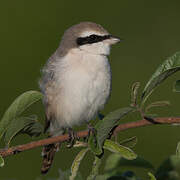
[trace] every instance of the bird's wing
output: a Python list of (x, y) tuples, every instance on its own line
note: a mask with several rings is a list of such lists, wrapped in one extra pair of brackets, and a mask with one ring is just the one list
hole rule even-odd
[(51, 109), (52, 100), (51, 96), (52, 97), (54, 92), (53, 91), (55, 83), (54, 82), (54, 67), (53, 63), (55, 59), (54, 55), (52, 56), (51, 56), (42, 70), (42, 77), (39, 82), (40, 87), (41, 91), (42, 92), (44, 96), (43, 101), (43, 103), (45, 107), (46, 117), (45, 121), (45, 125), (44, 132), (46, 132), (50, 125), (51, 121), (53, 117), (53, 113)]

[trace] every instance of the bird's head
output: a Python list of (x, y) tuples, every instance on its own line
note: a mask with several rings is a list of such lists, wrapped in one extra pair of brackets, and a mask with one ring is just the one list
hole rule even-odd
[(77, 48), (88, 53), (99, 55), (104, 55), (106, 56), (110, 54), (110, 49), (111, 45), (118, 43), (121, 40), (119, 38), (112, 35), (107, 31), (100, 25), (95, 23), (89, 22), (82, 22), (78, 24), (71, 27), (67, 30), (66, 30), (64, 34), (60, 45), (62, 51), (62, 48), (66, 49)]

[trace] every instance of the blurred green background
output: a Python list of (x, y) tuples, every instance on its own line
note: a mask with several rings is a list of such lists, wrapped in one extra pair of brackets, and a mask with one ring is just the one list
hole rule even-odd
[[(113, 47), (111, 52), (110, 59), (113, 77), (112, 94), (109, 102), (106, 106), (103, 113), (105, 114), (118, 108), (129, 105), (131, 84), (136, 81), (140, 81), (143, 87), (158, 65), (169, 56), (180, 50), (180, 0), (168, 1), (169, 0), (150, 1), (141, 0), (133, 1), (128, 0), (118, 1), (108, 1), (96, 0), (86, 1), (81, 0), (77, 1), (57, 0), (50, 1), (44, 0), (32, 1), (19, 0), (13, 1), (11, 0), (1, 1), (0, 6), (0, 97), (1, 104), (0, 116), (18, 95), (28, 90), (38, 90), (38, 80), (40, 77), (40, 70), (57, 47), (65, 29), (81, 21), (92, 21), (100, 24), (106, 28), (111, 33), (124, 39), (121, 43)], [(119, 139), (134, 136), (138, 136), (138, 143), (135, 148), (135, 152), (150, 161), (156, 167), (166, 158), (171, 154), (174, 154), (177, 142), (180, 140), (179, 126), (162, 126), (146, 127), (120, 132)], [(38, 148), (5, 159), (6, 164), (0, 171), (0, 179), (33, 180), (40, 176), (41, 158), (40, 153), (42, 148)], [(161, 116), (179, 116), (180, 94), (172, 92), (172, 88), (173, 82), (179, 78), (180, 74), (178, 73), (170, 78), (157, 89), (151, 97), (149, 101), (162, 100), (169, 100), (173, 104), (167, 108), (159, 108), (153, 111)], [(54, 164), (47, 177), (57, 177), (59, 168), (64, 170), (69, 168), (78, 150), (73, 150), (63, 148), (56, 156)], [(90, 170), (92, 161), (92, 157), (89, 153), (80, 169), (85, 176)], [(44, 118), (42, 105), (38, 103), (29, 111), (38, 114), (43, 123)], [(17, 137), (13, 142), (13, 145), (28, 142), (33, 140), (25, 135)], [(140, 117), (132, 115), (127, 118), (122, 120), (122, 122), (138, 120)]]

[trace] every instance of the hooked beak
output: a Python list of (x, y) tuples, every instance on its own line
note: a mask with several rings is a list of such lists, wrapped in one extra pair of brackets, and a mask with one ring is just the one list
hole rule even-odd
[(119, 37), (111, 35), (110, 37), (111, 43), (111, 44), (115, 44), (120, 42), (121, 41)]

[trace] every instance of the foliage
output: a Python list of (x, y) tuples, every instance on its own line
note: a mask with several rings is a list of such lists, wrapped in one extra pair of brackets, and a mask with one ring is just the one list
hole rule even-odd
[(144, 103), (147, 98), (158, 85), (159, 85), (166, 79), (171, 75), (180, 70), (180, 52), (176, 52), (172, 57), (170, 57), (161, 64), (154, 73), (149, 80), (146, 85), (143, 91), (142, 95), (142, 99), (143, 99), (142, 103)]
[(37, 116), (31, 116), (29, 117), (19, 117), (15, 118), (16, 124), (15, 126), (14, 123), (11, 123), (9, 126), (9, 127), (5, 133), (4, 138), (5, 143), (8, 147), (13, 138), (19, 133), (25, 133), (30, 135), (31, 136), (38, 136), (42, 133), (43, 129), (43, 127), (37, 120)]
[[(70, 169), (66, 171), (59, 170), (60, 174), (59, 179), (81, 180), (83, 178), (79, 170), (80, 165), (84, 157), (88, 153), (92, 153), (94, 156), (94, 160), (90, 174), (87, 178), (89, 180), (93, 179), (102, 180), (106, 179), (111, 180), (111, 179), (130, 180), (141, 180), (141, 177), (133, 171), (128, 168), (137, 168), (145, 170), (147, 175), (147, 179), (152, 180), (176, 180), (180, 179), (180, 144), (179, 142), (176, 151), (176, 155), (172, 155), (168, 158), (156, 169), (153, 166), (150, 162), (137, 155), (132, 149), (137, 144), (137, 137), (132, 137), (119, 142), (112, 140), (112, 135), (115, 128), (120, 124), (120, 120), (131, 113), (135, 112), (139, 112), (142, 117), (148, 120), (153, 118), (153, 116), (147, 114), (150, 108), (168, 106), (171, 104), (167, 101), (157, 101), (146, 105), (145, 103), (152, 92), (171, 75), (180, 70), (180, 52), (177, 52), (166, 60), (158, 67), (149, 80), (144, 88), (143, 92), (140, 92), (140, 82), (133, 83), (131, 90), (131, 97), (129, 106), (118, 109), (108, 114), (99, 121), (97, 123), (94, 128), (94, 133), (91, 134), (88, 140), (88, 143), (79, 141), (76, 142), (73, 147), (80, 147), (82, 148), (75, 158)], [(14, 101), (5, 112), (0, 122), (0, 136), (4, 141), (7, 148), (13, 139), (19, 134), (25, 133), (31, 136), (38, 136), (43, 133), (43, 127), (36, 116), (23, 116), (22, 113), (30, 106), (42, 99), (43, 95), (37, 91), (27, 91), (14, 100)], [(106, 161), (103, 173), (101, 175), (99, 169), (106, 150), (110, 151), (111, 153)], [(175, 82), (173, 91), (180, 92), (180, 80)], [(0, 167), (4, 166), (4, 160), (0, 155)], [(122, 170), (125, 166), (128, 170)]]
[[(118, 121), (126, 115), (134, 110), (132, 107), (125, 107), (127, 108), (122, 108), (110, 113), (103, 119), (96, 124), (95, 127), (97, 133), (95, 138), (93, 135), (90, 136), (89, 141), (89, 145), (92, 151), (93, 152), (97, 155), (100, 155), (103, 151), (102, 152), (102, 147), (104, 143), (105, 139), (107, 139), (110, 135), (111, 131), (114, 127), (118, 125)], [(95, 143), (94, 141), (95, 139)]]
[(2, 156), (0, 156), (0, 167), (3, 167), (4, 165), (4, 158), (3, 160)]
[(70, 175), (69, 179), (72, 180), (76, 177), (79, 167), (81, 161), (89, 149), (87, 147), (86, 149), (82, 149), (75, 158), (72, 164), (71, 169), (71, 177)]
[(96, 179), (99, 173), (99, 168), (101, 164), (101, 159), (96, 156), (95, 157), (92, 168), (92, 170), (90, 174), (87, 178), (87, 180), (89, 180)]
[[(129, 170), (124, 170), (122, 169), (127, 169), (138, 168), (142, 170), (142, 172), (146, 173), (146, 179), (149, 180), (179, 180), (180, 178), (180, 160), (179, 156), (175, 155), (171, 155), (167, 160), (163, 161), (161, 165), (156, 169), (155, 169), (151, 163), (143, 158), (138, 156), (137, 158), (133, 160), (129, 160), (124, 158), (119, 154), (118, 153), (114, 153), (110, 155), (109, 156), (106, 161), (104, 171), (103, 169), (103, 174), (99, 174), (98, 171), (99, 165), (100, 167), (101, 162), (100, 158), (99, 158), (95, 156), (95, 160), (93, 164), (93, 168), (91, 173), (89, 177), (86, 179), (91, 180), (91, 179), (102, 180), (106, 180), (104, 179), (111, 180), (142, 180), (142, 177), (141, 177), (133, 171)], [(62, 179), (60, 178), (67, 180), (70, 175), (70, 171), (66, 169), (66, 173), (62, 172), (61, 173), (61, 177), (56, 180)], [(76, 176), (76, 180), (81, 180), (82, 178), (80, 172), (77, 172), (79, 176)], [(68, 174), (67, 176), (67, 172), (69, 172)]]
[(129, 160), (131, 160), (136, 159), (137, 155), (129, 148), (121, 145), (116, 142), (112, 141), (107, 139), (104, 144), (104, 149), (106, 149), (114, 153), (118, 153), (123, 157)]
[[(22, 128), (23, 123), (24, 123), (24, 127), (29, 123), (25, 121), (30, 121), (30, 118), (23, 118), (19, 116), (30, 106), (41, 99), (42, 98), (42, 94), (40, 92), (36, 91), (27, 91), (14, 100), (14, 101), (9, 107), (4, 114), (3, 117), (0, 122), (0, 138), (8, 131), (12, 131), (14, 130), (16, 132), (8, 132), (8, 133), (16, 135), (17, 129), (22, 129), (23, 127)], [(17, 123), (17, 121), (21, 121), (21, 123)], [(9, 126), (12, 127), (14, 128), (9, 128)], [(22, 122), (23, 120), (24, 122)], [(21, 128), (20, 127), (21, 125)]]

